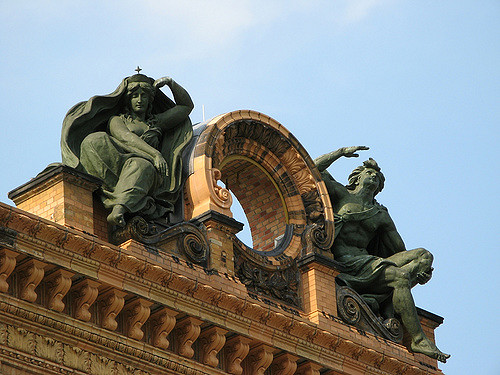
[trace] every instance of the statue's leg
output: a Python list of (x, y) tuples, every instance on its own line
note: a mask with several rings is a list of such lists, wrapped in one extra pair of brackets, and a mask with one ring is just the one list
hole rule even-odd
[(156, 168), (148, 161), (139, 157), (131, 157), (124, 162), (117, 182), (112, 191), (104, 191), (105, 196), (104, 203), (107, 207), (112, 207), (112, 211), (107, 218), (108, 222), (122, 227), (126, 225), (125, 218), (125, 214), (129, 212), (133, 213), (154, 210), (154, 200), (149, 194), (155, 183)]
[(387, 259), (393, 262), (402, 270), (408, 273), (410, 277), (410, 286), (413, 287), (416, 285), (419, 279), (419, 275), (426, 273), (430, 273), (432, 268), (433, 257), (430, 252), (423, 248), (417, 248), (417, 249), (400, 252), (393, 255)]
[(402, 268), (391, 266), (384, 269), (383, 281), (381, 287), (388, 287), (393, 288), (393, 304), (395, 312), (400, 316), (404, 325), (411, 337), (411, 347), (414, 352), (422, 353), (445, 363), (449, 355), (443, 353), (437, 348), (435, 344), (426, 337), (421, 326), (413, 298), (411, 294), (411, 277), (410, 273)]
[(150, 161), (139, 157), (131, 157), (124, 163), (118, 180), (112, 194), (108, 198), (106, 203), (114, 205), (124, 205), (129, 213), (141, 212), (150, 208), (147, 206), (154, 205), (154, 199), (149, 195), (155, 185), (156, 177), (156, 169)]

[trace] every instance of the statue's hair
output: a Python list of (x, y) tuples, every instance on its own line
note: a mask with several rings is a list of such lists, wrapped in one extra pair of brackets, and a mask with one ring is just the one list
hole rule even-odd
[(150, 84), (146, 82), (129, 82), (127, 85), (126, 97), (127, 99), (126, 110), (127, 114), (130, 110), (129, 106), (130, 104), (130, 99), (134, 92), (140, 88), (144, 90), (148, 94), (150, 98), (146, 115), (147, 118), (151, 114), (154, 98), (156, 91), (154, 87)]
[(360, 173), (366, 169), (370, 168), (375, 170), (379, 179), (379, 186), (376, 191), (374, 195), (378, 194), (382, 190), (384, 186), (385, 178), (380, 168), (375, 160), (371, 158), (367, 159), (369, 160), (364, 161), (362, 166), (359, 166), (352, 171), (348, 178), (349, 184), (345, 187), (350, 190), (354, 190), (358, 184), (359, 178)]

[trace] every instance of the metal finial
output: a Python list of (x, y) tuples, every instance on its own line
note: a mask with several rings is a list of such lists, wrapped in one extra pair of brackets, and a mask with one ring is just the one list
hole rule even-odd
[(138, 65), (137, 68), (134, 70), (138, 73), (136, 74), (140, 74), (141, 69), (142, 70)]

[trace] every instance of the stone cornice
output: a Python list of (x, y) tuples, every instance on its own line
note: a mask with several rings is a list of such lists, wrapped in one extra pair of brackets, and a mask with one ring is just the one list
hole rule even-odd
[[(52, 339), (58, 342), (69, 341), (76, 347), (85, 348), (85, 343), (90, 344), (104, 352), (108, 352), (113, 360), (124, 362), (124, 357), (128, 363), (139, 363), (142, 368), (154, 374), (167, 369), (176, 374), (197, 375), (208, 374), (224, 374), (222, 370), (214, 369), (208, 370), (205, 365), (189, 362), (172, 352), (166, 352), (132, 339), (124, 338), (118, 334), (95, 327), (90, 324), (80, 322), (72, 318), (62, 322), (57, 315), (41, 309), (35, 312), (29, 304), (6, 295), (0, 295), (0, 311), (5, 314), (2, 324), (0, 322), (0, 331), (3, 324), (30, 332), (35, 328), (39, 331), (48, 331)], [(8, 346), (8, 340), (3, 340), (0, 332), (0, 344)]]
[(87, 186), (89, 190), (95, 190), (101, 186), (102, 182), (100, 179), (77, 170), (68, 166), (61, 164), (48, 167), (34, 178), (13, 190), (8, 193), (8, 197), (14, 201), (20, 200), (24, 200), (23, 196), (27, 195), (31, 196), (38, 193), (38, 192), (47, 188), (47, 184), (52, 184), (56, 183), (64, 178), (71, 178), (74, 183)]

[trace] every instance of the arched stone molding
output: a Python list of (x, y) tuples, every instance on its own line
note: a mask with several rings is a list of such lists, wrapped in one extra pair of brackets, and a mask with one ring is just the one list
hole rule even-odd
[[(255, 111), (239, 110), (216, 117), (205, 124), (198, 125), (194, 132), (199, 135), (191, 152), (189, 164), (190, 174), (186, 182), (186, 221), (213, 211), (231, 217), (232, 191), (244, 209), (252, 233), (253, 247), (248, 247), (235, 238), (236, 248), (235, 257), (243, 259), (235, 268), (240, 277), (252, 274), (254, 266), (269, 274), (286, 270), (293, 266), (296, 259), (305, 253), (319, 252), (330, 258), (329, 249), (333, 240), (333, 212), (325, 185), (310, 156), (294, 136), (282, 125), (270, 117)], [(255, 284), (262, 282), (266, 283), (269, 276), (264, 275), (262, 280), (254, 280)], [(287, 276), (278, 282), (293, 283)], [(222, 187), (218, 181), (223, 181), (227, 187)]]

